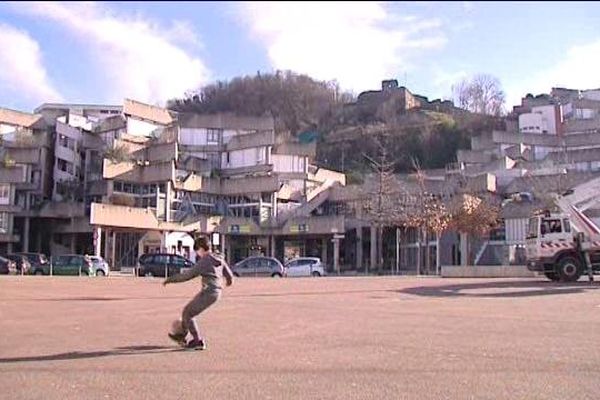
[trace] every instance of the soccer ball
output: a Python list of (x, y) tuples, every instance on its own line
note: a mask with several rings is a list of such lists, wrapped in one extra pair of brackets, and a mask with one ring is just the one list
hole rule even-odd
[(182, 322), (179, 318), (178, 320), (174, 320), (171, 325), (171, 334), (176, 335), (182, 335), (184, 331), (183, 329)]

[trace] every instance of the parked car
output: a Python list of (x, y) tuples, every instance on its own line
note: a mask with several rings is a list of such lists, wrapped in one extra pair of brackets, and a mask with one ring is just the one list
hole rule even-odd
[(48, 259), (45, 254), (39, 253), (15, 253), (15, 255), (21, 255), (27, 257), (31, 265), (30, 273), (33, 275), (50, 275), (51, 269), (51, 265)]
[(27, 258), (26, 256), (14, 254), (11, 254), (4, 257), (15, 262), (17, 270), (17, 274), (30, 274), (31, 272), (31, 264)]
[(286, 272), (286, 276), (290, 277), (305, 276), (311, 276), (316, 277), (325, 276), (325, 270), (323, 265), (320, 259), (315, 257), (301, 257), (288, 261), (285, 266)]
[(17, 270), (16, 263), (13, 261), (9, 259), (4, 257), (0, 257), (0, 274), (16, 274)]
[(109, 266), (108, 264), (102, 257), (98, 256), (90, 256), (90, 258), (94, 267), (96, 272), (96, 276), (108, 276), (109, 274)]
[(52, 258), (52, 271), (53, 275), (80, 275), (95, 276), (95, 269), (91, 260), (89, 257), (81, 255), (61, 255)]
[(165, 275), (170, 276), (180, 273), (183, 268), (190, 268), (194, 265), (191, 261), (177, 254), (159, 253), (152, 254), (144, 254), (139, 259), (138, 276), (152, 276), (165, 277)]
[(276, 259), (271, 257), (253, 256), (245, 259), (235, 264), (232, 268), (234, 275), (239, 277), (246, 276), (262, 276), (281, 277), (285, 275), (284, 266)]

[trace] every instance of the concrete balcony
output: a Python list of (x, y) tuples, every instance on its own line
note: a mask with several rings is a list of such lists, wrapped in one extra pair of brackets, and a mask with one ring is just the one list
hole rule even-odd
[(61, 146), (57, 145), (55, 149), (55, 157), (66, 161), (74, 164), (74, 166), (80, 166), (81, 160), (79, 153), (74, 150)]
[(209, 127), (220, 128), (227, 130), (241, 131), (250, 129), (258, 131), (270, 130), (274, 130), (274, 119), (270, 117), (239, 116), (232, 113), (203, 114), (191, 113), (180, 113), (178, 116), (179, 125), (184, 128), (191, 128), (200, 129)]
[(250, 218), (234, 217), (225, 217), (221, 222), (218, 228), (218, 232), (222, 234), (243, 235), (258, 235), (267, 233), (256, 223), (256, 221)]
[(250, 193), (273, 192), (277, 191), (279, 188), (279, 182), (277, 176), (266, 176), (262, 177), (249, 177), (242, 179), (225, 179), (221, 181), (220, 193), (224, 195), (232, 195)]
[(192, 156), (184, 156), (182, 160), (178, 163), (178, 167), (183, 170), (187, 171), (191, 171), (202, 174), (209, 174), (213, 169), (213, 165), (209, 160), (196, 157)]
[(28, 127), (35, 127), (39, 125), (42, 121), (42, 116), (38, 114), (33, 114), (10, 109), (6, 108), (0, 108), (0, 122), (15, 126)]
[(18, 164), (38, 164), (40, 161), (40, 148), (25, 148), (14, 147), (6, 149), (6, 154), (8, 158)]
[(316, 156), (316, 142), (308, 143), (307, 144), (301, 143), (288, 142), (275, 145), (273, 148), (272, 154), (285, 155), (290, 155), (305, 156), (314, 159)]
[(55, 218), (59, 219), (64, 218), (76, 218), (85, 216), (85, 207), (84, 203), (64, 202), (46, 202), (34, 215), (44, 218)]
[(275, 176), (251, 177), (246, 177), (243, 179), (216, 179), (208, 178), (193, 174), (190, 174), (188, 177), (176, 180), (174, 186), (176, 190), (197, 191), (208, 193), (227, 195), (236, 195), (250, 193), (275, 192), (279, 189), (279, 179)]
[(313, 165), (309, 165), (309, 170), (308, 179), (313, 181), (322, 182), (332, 181), (333, 182), (338, 182), (342, 185), (346, 185), (346, 177), (344, 173), (342, 173), (324, 168), (319, 168)]
[(23, 183), (17, 183), (15, 187), (19, 190), (28, 191), (40, 191), (42, 190), (40, 182), (27, 182)]
[(27, 168), (23, 165), (19, 165), (9, 166), (0, 164), (0, 183), (27, 183)]
[(281, 227), (267, 225), (263, 226), (258, 225), (254, 219), (237, 217), (227, 217), (222, 220), (218, 230), (221, 234), (238, 235), (327, 235), (345, 232), (345, 216), (322, 216), (316, 217), (312, 216), (303, 218), (294, 218), (287, 221), (285, 225)]
[(172, 142), (170, 143), (164, 143), (156, 144), (140, 150), (136, 151), (131, 155), (132, 159), (137, 160), (149, 161), (151, 163), (157, 163), (166, 162), (178, 159), (178, 147), (176, 142)]
[(508, 144), (515, 145), (520, 144), (553, 147), (557, 147), (561, 145), (561, 137), (556, 135), (542, 134), (529, 134), (498, 131), (493, 131), (492, 136), (493, 142), (497, 144)]
[(202, 231), (206, 232), (209, 227), (219, 224), (209, 216), (199, 216), (195, 221), (186, 221), (181, 223), (160, 221), (152, 210), (146, 208), (132, 207), (109, 204), (91, 203), (90, 225), (137, 230), (169, 231), (186, 232)]
[(75, 170), (71, 173), (57, 169), (56, 166), (53, 171), (54, 180), (55, 182), (66, 181), (64, 182), (69, 181), (76, 178), (74, 174)]
[(16, 205), (0, 205), (0, 212), (14, 213), (18, 213), (22, 211), (24, 209), (20, 206)]
[(173, 161), (161, 163), (145, 165), (139, 165), (132, 162), (112, 163), (110, 160), (104, 159), (103, 175), (104, 179), (114, 179), (127, 182), (142, 183), (149, 183), (171, 181), (175, 181), (175, 169)]
[(34, 131), (30, 129), (17, 129), (14, 133), (10, 133), (4, 136), (5, 140), (3, 143), (3, 147), (8, 148), (36, 148), (45, 147), (47, 148), (52, 146), (52, 138), (50, 134), (44, 131), (40, 132)]
[(345, 216), (311, 216), (309, 217), (293, 218), (287, 221), (281, 230), (280, 234), (322, 235), (344, 233), (345, 231)]
[(125, 99), (123, 105), (123, 114), (133, 116), (145, 121), (151, 121), (163, 125), (167, 125), (173, 123), (173, 117), (170, 112), (166, 109), (150, 105), (129, 99)]
[(179, 144), (179, 150), (183, 153), (208, 153), (223, 152), (225, 147), (217, 144), (197, 145), (185, 145)]
[(20, 236), (18, 235), (6, 233), (0, 233), (0, 242), (9, 243), (16, 243), (20, 241)]
[(459, 163), (476, 164), (484, 164), (490, 162), (492, 159), (491, 154), (480, 151), (462, 150), (457, 150), (457, 160)]
[(262, 173), (265, 174), (273, 171), (273, 165), (269, 164), (259, 164), (261, 165), (248, 166), (232, 168), (225, 168), (221, 170), (221, 175), (224, 177), (242, 176), (254, 174), (258, 174)]
[(174, 188), (177, 190), (196, 191), (200, 191), (204, 189), (205, 180), (202, 176), (191, 173), (185, 175), (181, 175), (177, 177), (174, 183)]
[(270, 176), (248, 177), (241, 179), (230, 178), (230, 179), (207, 178), (197, 175), (191, 174), (186, 178), (175, 181), (175, 189), (179, 190), (196, 191), (201, 191), (206, 193), (210, 193), (226, 195), (239, 195), (249, 193), (274, 192), (279, 191), (279, 182), (278, 177), (274, 175)]
[(485, 173), (480, 175), (467, 178), (464, 186), (457, 189), (459, 193), (466, 193), (468, 194), (479, 193), (496, 192), (497, 188), (497, 179), (495, 175), (489, 173)]
[(269, 146), (275, 144), (275, 136), (274, 131), (270, 130), (262, 131), (254, 133), (244, 134), (233, 136), (225, 146), (225, 151), (231, 151), (259, 147)]

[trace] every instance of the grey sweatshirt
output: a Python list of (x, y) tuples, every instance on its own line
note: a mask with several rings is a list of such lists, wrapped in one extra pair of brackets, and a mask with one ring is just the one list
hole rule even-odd
[(165, 281), (165, 283), (176, 283), (188, 281), (198, 276), (202, 277), (203, 289), (209, 289), (218, 290), (222, 289), (222, 284), (221, 282), (224, 275), (229, 280), (233, 281), (233, 275), (226, 261), (208, 252), (205, 256), (197, 258), (195, 265), (188, 271), (169, 277)]

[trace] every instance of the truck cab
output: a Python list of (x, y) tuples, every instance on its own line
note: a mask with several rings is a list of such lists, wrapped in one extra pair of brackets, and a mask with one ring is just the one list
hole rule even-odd
[(560, 213), (551, 213), (546, 211), (538, 214), (529, 219), (528, 229), (526, 238), (527, 268), (532, 271), (542, 272), (547, 277), (552, 280), (574, 281), (578, 279), (583, 272), (582, 264), (577, 251), (569, 215)]

